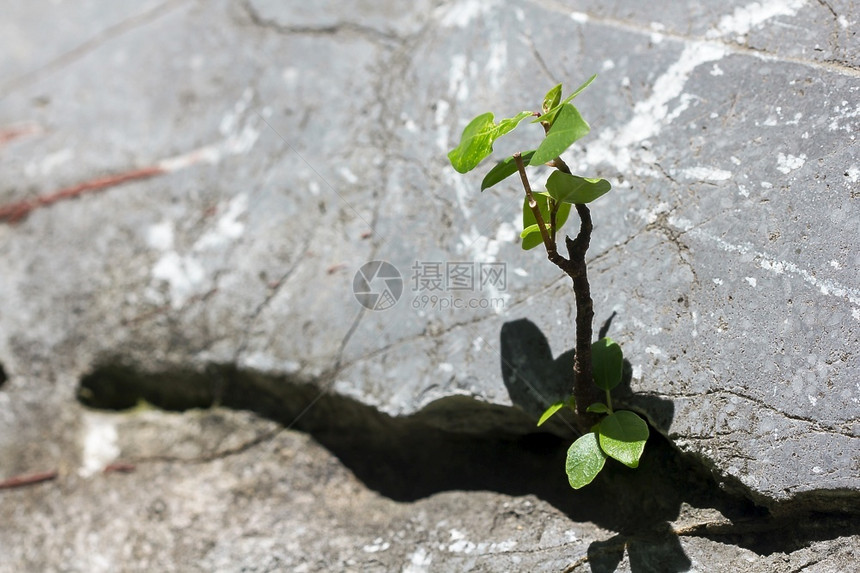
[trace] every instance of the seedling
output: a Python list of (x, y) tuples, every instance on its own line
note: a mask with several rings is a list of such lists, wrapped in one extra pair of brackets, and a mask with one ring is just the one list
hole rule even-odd
[[(590, 128), (572, 102), (597, 76), (593, 76), (562, 101), (562, 84), (557, 85), (547, 92), (539, 112), (525, 111), (495, 123), (493, 114), (488, 112), (474, 118), (464, 129), (459, 145), (447, 154), (452, 166), (460, 173), (470, 172), (492, 153), (494, 141), (512, 131), (524, 120), (531, 117), (544, 128), (544, 138), (535, 149), (516, 153), (501, 160), (486, 174), (480, 187), (483, 191), (518, 173), (524, 190), (522, 248), (528, 251), (543, 244), (548, 259), (572, 279), (577, 311), (575, 323), (576, 338), (571, 397), (550, 405), (538, 422), (539, 426), (564, 407), (572, 410), (582, 435), (569, 448), (565, 468), (571, 485), (576, 490), (591, 482), (610, 457), (632, 468), (637, 467), (649, 434), (648, 426), (640, 416), (628, 410), (613, 411), (610, 391), (621, 382), (623, 358), (620, 346), (607, 337), (592, 344), (594, 314), (585, 258), (593, 227), (588, 204), (610, 191), (612, 185), (604, 179), (583, 177), (573, 174), (560, 156), (575, 142), (589, 133)], [(579, 231), (574, 240), (565, 235), (566, 258), (557, 249), (557, 235), (574, 207), (581, 221)], [(546, 191), (533, 191), (526, 168), (542, 165), (554, 168), (545, 183)], [(599, 393), (599, 389), (605, 391), (605, 402)]]

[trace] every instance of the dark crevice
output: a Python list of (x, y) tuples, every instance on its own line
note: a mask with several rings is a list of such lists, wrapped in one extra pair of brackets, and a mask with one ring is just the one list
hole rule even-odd
[[(581, 490), (571, 490), (563, 471), (566, 452), (572, 438), (561, 423), (551, 431), (538, 431), (532, 417), (519, 408), (492, 405), (460, 395), (442, 399), (407, 417), (392, 417), (348, 397), (320, 391), (320, 387), (309, 382), (237, 369), (231, 365), (212, 365), (204, 371), (176, 368), (147, 373), (118, 361), (110, 361), (83, 377), (78, 388), (78, 399), (89, 407), (114, 410), (132, 408), (142, 400), (160, 408), (176, 411), (217, 406), (248, 410), (297, 430), (307, 432), (330, 451), (368, 487), (395, 501), (410, 502), (441, 492), (489, 490), (512, 496), (536, 495), (578, 522), (591, 522), (618, 533), (613, 543), (594, 544), (592, 571), (613, 571), (594, 567), (599, 562), (614, 561), (617, 545), (626, 546), (632, 558), (636, 546), (665, 547), (664, 562), (676, 564), (665, 571), (681, 571), (690, 566), (677, 536), (699, 536), (744, 547), (761, 554), (794, 551), (816, 541), (860, 533), (860, 500), (856, 492), (832, 492), (843, 512), (811, 507), (805, 500), (763, 508), (739, 493), (744, 487), (729, 477), (716, 475), (692, 455), (681, 453), (657, 431), (653, 431), (640, 467), (634, 471), (611, 461), (593, 484)], [(676, 531), (670, 523), (679, 519), (682, 506), (717, 509), (727, 519)], [(810, 492), (809, 500), (821, 500), (821, 493)]]
[(2, 363), (0, 363), (0, 387), (2, 387), (8, 379), (8, 377), (5, 371), (4, 367)]

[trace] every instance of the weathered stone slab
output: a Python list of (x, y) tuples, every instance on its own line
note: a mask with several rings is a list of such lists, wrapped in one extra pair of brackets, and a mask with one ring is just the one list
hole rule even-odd
[[(219, 399), (224, 365), (257, 382), (258, 411), (279, 419), (271, 396), (283, 396), (274, 385), (311, 385), (312, 395), (294, 392), (283, 412), (304, 412), (323, 392), (348, 397), (387, 416), (419, 416), (427, 426), (460, 434), (527, 433), (540, 406), (559, 398), (572, 342), (573, 294), (551, 265), (518, 247), (519, 191), (513, 184), (478, 193), (481, 174), (456, 175), (444, 158), (467, 120), (489, 108), (502, 118), (538, 101), (559, 80), (572, 87), (596, 71), (600, 78), (576, 100), (594, 130), (568, 154), (571, 167), (614, 181), (613, 193), (595, 203), (591, 271), (597, 321), (624, 349), (632, 374), (625, 400), (680, 449), (700, 460), (732, 489), (776, 511), (857, 511), (860, 351), (860, 261), (855, 244), (858, 208), (858, 40), (851, 32), (858, 17), (848, 2), (727, 2), (707, 7), (670, 3), (581, 3), (574, 12), (555, 3), (463, 2), (329, 9), (321, 4), (296, 10), (259, 0), (245, 4), (172, 2), (142, 8), (118, 4), (74, 24), (63, 11), (35, 16), (20, 6), (13, 18), (21, 26), (0, 69), (0, 207), (49, 196), (20, 222), (0, 221), (0, 364), (9, 378), (0, 389), (0, 478), (55, 465), (74, 477), (84, 466), (80, 434), (89, 422), (75, 399), (81, 379), (106, 363), (164, 376), (162, 397), (176, 391), (178, 369), (199, 374), (203, 406)], [(458, 568), (512, 568), (516, 561), (457, 561), (441, 546), (506, 543), (509, 538), (451, 534), (447, 526), (435, 526), (427, 546), (413, 543), (384, 566), (436, 560)], [(354, 298), (355, 272), (371, 259), (389, 261), (403, 277), (401, 298), (387, 311), (367, 311)], [(461, 263), (476, 274), (503, 263), (506, 280), (463, 290), (422, 288), (433, 264)], [(344, 548), (322, 560), (365, 570), (371, 558), (355, 561), (354, 543), (377, 543), (343, 535)], [(712, 538), (682, 540), (687, 556), (714, 551)], [(83, 480), (69, 485), (84, 504), (100, 486)], [(55, 508), (62, 498), (38, 493), (14, 498)], [(202, 555), (231, 562), (229, 546)], [(550, 571), (565, 567), (553, 554), (541, 554)], [(46, 35), (43, 26), (55, 21), (70, 25)], [(451, 493), (455, 507), (469, 496)]]

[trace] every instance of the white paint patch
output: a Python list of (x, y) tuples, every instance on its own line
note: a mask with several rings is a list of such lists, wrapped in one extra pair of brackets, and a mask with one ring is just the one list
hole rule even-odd
[(643, 369), (642, 365), (638, 364), (632, 367), (632, 378), (636, 380), (641, 380), (643, 375)]
[(570, 13), (570, 17), (572, 20), (580, 24), (584, 24), (588, 22), (589, 18), (588, 14), (581, 12), (575, 11)]
[(251, 88), (246, 88), (238, 101), (234, 105), (232, 110), (228, 112), (223, 116), (219, 125), (219, 131), (226, 136), (236, 132), (240, 119), (248, 108), (255, 94)]
[(519, 234), (513, 224), (506, 222), (502, 222), (496, 232), (496, 240), (501, 243), (511, 242), (515, 242)]
[(293, 67), (288, 67), (283, 70), (281, 75), (283, 80), (288, 84), (292, 84), (296, 83), (299, 79), (299, 72), (297, 68)]
[(752, 277), (745, 277), (745, 281), (752, 287), (754, 288), (757, 286), (757, 282), (756, 278)]
[(856, 309), (852, 309), (852, 316), (859, 321), (860, 321), (860, 309), (854, 308)]
[(492, 44), (490, 52), (485, 68), (486, 73), (490, 76), (490, 81), (498, 86), (500, 79), (507, 67), (508, 57), (507, 43), (502, 41)]
[(480, 18), (491, 11), (498, 2), (493, 1), (466, 0), (464, 1), (455, 2), (445, 4), (436, 9), (435, 16), (440, 19), (440, 24), (444, 27), (453, 27), (466, 28), (475, 20)]
[(777, 159), (777, 170), (785, 174), (787, 174), (802, 167), (805, 163), (807, 156), (803, 154), (796, 156), (789, 154), (788, 155), (779, 152)]
[(853, 165), (846, 170), (846, 175), (851, 183), (857, 183), (860, 178), (860, 169), (857, 165)]
[(171, 221), (165, 221), (151, 226), (147, 229), (146, 238), (147, 244), (152, 248), (161, 251), (166, 251), (172, 249), (174, 244), (174, 230)]
[[(463, 54), (455, 54), (451, 59), (449, 78), (448, 95), (455, 98), (459, 101), (465, 101), (468, 97), (468, 86), (465, 81), (468, 68), (468, 58)], [(438, 106), (437, 108), (437, 117), (438, 115)]]
[(349, 183), (352, 184), (358, 183), (359, 179), (347, 166), (343, 166), (338, 169), (339, 174)]
[[(219, 124), (219, 131), (225, 136), (223, 140), (217, 143), (205, 146), (184, 154), (160, 160), (155, 166), (166, 172), (174, 172), (200, 163), (213, 164), (219, 163), (224, 156), (244, 154), (251, 150), (261, 135), (261, 131), (255, 124), (254, 120), (241, 121), (243, 115), (247, 110), (253, 98), (253, 90), (246, 89), (241, 99), (234, 105), (233, 109), (224, 115)], [(263, 111), (264, 116), (271, 114), (271, 109), (265, 107)]]
[(384, 551), (390, 548), (390, 542), (383, 541), (383, 538), (377, 538), (370, 544), (363, 546), (362, 550), (367, 553), (375, 553), (379, 552)]
[[(500, 249), (500, 241), (480, 234), (473, 225), (468, 234), (461, 234), (460, 243), (457, 247), (457, 252), (464, 255), (476, 263), (488, 263), (495, 262)], [(497, 285), (489, 283), (485, 286), (489, 298), (502, 301), (502, 305), (492, 303), (491, 307), (496, 314), (503, 314), (508, 301), (511, 295), (500, 291)], [(465, 208), (461, 204), (461, 209)]]
[(514, 269), (514, 273), (518, 276), (522, 277), (526, 277), (530, 274), (524, 269), (518, 267)]
[(700, 181), (724, 181), (732, 178), (732, 172), (726, 170), (703, 166), (698, 166), (681, 170), (681, 174), (688, 179)]
[(724, 71), (720, 68), (718, 64), (714, 64), (710, 72), (711, 77), (712, 76), (720, 76), (724, 75)]
[[(450, 104), (444, 100), (438, 100), (436, 103), (436, 107), (434, 117), (435, 124), (437, 128), (437, 132), (436, 143), (438, 148), (443, 151), (447, 152), (448, 148), (449, 132), (449, 128), (446, 124), (447, 115), (450, 109)], [(462, 179), (460, 176), (456, 180)]]
[(860, 116), (860, 104), (853, 107), (846, 101), (842, 101), (841, 106), (834, 106), (832, 115), (832, 120), (828, 127), (830, 131), (842, 130), (850, 133), (856, 130), (856, 126), (855, 122), (849, 121), (840, 126), (840, 120), (846, 119), (850, 120)]
[(482, 555), (494, 554), (508, 552), (516, 548), (517, 542), (513, 540), (498, 542), (486, 543), (488, 542), (476, 543), (467, 539), (464, 533), (456, 529), (450, 529), (451, 543), (446, 546), (441, 544), (440, 549), (453, 553), (458, 553)]
[(758, 267), (778, 274), (787, 273), (799, 276), (806, 283), (816, 288), (825, 296), (833, 296), (844, 299), (856, 305), (860, 305), (860, 289), (848, 287), (829, 279), (818, 278), (815, 274), (788, 261), (781, 261), (770, 255), (761, 251), (757, 251), (751, 244), (732, 244), (719, 237), (710, 234), (699, 228), (695, 228), (688, 231), (692, 236), (713, 243), (723, 251), (742, 255), (746, 258), (758, 259)]
[(635, 116), (619, 133), (619, 145), (631, 145), (653, 137), (660, 133), (662, 127), (661, 123), (668, 115), (668, 102), (680, 96), (692, 72), (701, 64), (723, 58), (726, 54), (726, 48), (720, 44), (699, 42), (687, 45), (678, 60), (662, 75), (656, 80), (652, 88), (652, 95), (646, 100), (637, 103), (634, 109)]
[(427, 573), (432, 562), (432, 555), (428, 554), (424, 548), (418, 548), (408, 556), (408, 560), (401, 573)]
[(282, 372), (288, 374), (295, 374), (301, 370), (301, 365), (297, 362), (288, 360), (282, 361), (274, 359), (271, 355), (264, 352), (254, 352), (254, 353), (241, 357), (240, 362), (243, 367), (262, 372)]
[(52, 172), (56, 168), (69, 161), (74, 157), (74, 151), (70, 147), (47, 155), (43, 158), (39, 165), (39, 170), (42, 175), (46, 175)]
[(438, 368), (441, 372), (449, 374), (454, 372), (454, 367), (452, 364), (445, 362), (441, 362), (443, 363), (439, 363)]
[(476, 547), (476, 544), (467, 540), (464, 533), (452, 528), (450, 534), (452, 543), (448, 544), (447, 551), (455, 553), (472, 553)]
[(109, 464), (116, 460), (120, 453), (120, 449), (118, 445), (118, 434), (113, 416), (89, 412), (85, 412), (83, 418), (83, 427), (82, 462), (78, 472), (81, 477), (90, 477), (101, 471)]
[(714, 284), (718, 286), (722, 286), (724, 283), (724, 281), (722, 279), (718, 278), (714, 278), (713, 280)]
[(222, 247), (241, 237), (245, 229), (245, 224), (238, 219), (247, 212), (248, 206), (248, 198), (247, 194), (242, 193), (233, 198), (228, 202), (226, 211), (218, 220), (214, 228), (208, 231), (195, 242), (194, 246), (194, 250), (202, 250), (212, 248)]
[(615, 63), (610, 59), (608, 59), (603, 62), (601, 67), (603, 71), (607, 71), (611, 70), (615, 68)]
[(837, 269), (837, 270), (841, 268), (841, 264), (836, 260), (831, 260), (830, 262), (830, 266), (835, 269)]
[(806, 0), (764, 0), (760, 2), (752, 2), (744, 6), (736, 8), (733, 13), (722, 17), (715, 29), (709, 30), (706, 36), (710, 38), (716, 38), (730, 36), (734, 36), (740, 41), (752, 30), (760, 26), (770, 19), (779, 16), (793, 16), (806, 4)]
[(191, 298), (200, 292), (200, 287), (204, 284), (205, 272), (201, 264), (191, 256), (180, 256), (176, 251), (168, 251), (157, 262), (154, 267), (152, 273), (154, 279), (166, 282), (169, 288), (171, 305), (174, 309), (179, 309)]
[(652, 355), (657, 356), (662, 355), (663, 351), (659, 348), (655, 346), (652, 345), (645, 348), (645, 352)]
[(602, 131), (598, 139), (587, 146), (587, 162), (592, 165), (604, 162), (612, 165), (622, 172), (629, 172), (632, 161), (631, 149), (638, 149), (643, 141), (655, 137), (667, 125), (688, 107), (691, 100), (689, 96), (680, 100), (680, 104), (670, 115), (669, 102), (681, 96), (687, 81), (694, 70), (704, 63), (721, 59), (728, 53), (726, 47), (716, 42), (694, 42), (686, 45), (677, 62), (673, 64), (653, 84), (651, 97), (635, 104), (633, 117), (626, 124), (616, 131), (610, 128)]

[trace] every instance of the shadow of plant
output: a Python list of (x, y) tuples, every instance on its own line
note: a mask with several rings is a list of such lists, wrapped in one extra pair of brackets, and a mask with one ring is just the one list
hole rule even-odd
[[(574, 519), (591, 521), (620, 533), (609, 540), (592, 543), (588, 551), (592, 572), (599, 573), (615, 571), (627, 548), (632, 571), (686, 572), (691, 565), (669, 523), (678, 518), (682, 502), (717, 503), (723, 511), (745, 514), (752, 508), (728, 507), (727, 500), (709, 493), (713, 489), (702, 483), (691, 489), (692, 468), (679, 467), (681, 460), (665, 439), (653, 431), (638, 469), (632, 470), (610, 459), (605, 469), (592, 484), (579, 491), (568, 488), (565, 494), (570, 499), (567, 512)], [(513, 403), (536, 418), (550, 404), (568, 397), (572, 386), (574, 352), (570, 350), (553, 359), (547, 339), (536, 325), (526, 318), (504, 324), (501, 330), (501, 365), (503, 380)], [(615, 392), (618, 406), (636, 411), (646, 417), (656, 429), (667, 432), (675, 409), (671, 401), (653, 397), (636, 396), (630, 386), (632, 368), (626, 359), (622, 382)], [(563, 422), (552, 425), (553, 431), (567, 433), (571, 442), (576, 438), (572, 424)], [(601, 328), (599, 338), (606, 336), (611, 322), (612, 316)], [(553, 471), (564, 476), (563, 459)]]

